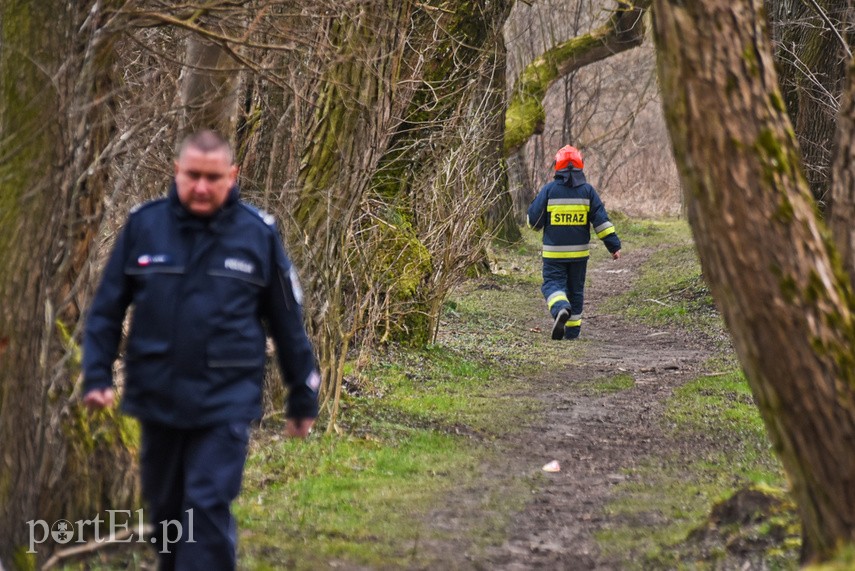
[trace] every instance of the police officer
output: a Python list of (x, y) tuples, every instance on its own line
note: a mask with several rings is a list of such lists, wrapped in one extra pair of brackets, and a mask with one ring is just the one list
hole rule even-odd
[(93, 409), (111, 406), (114, 399), (112, 364), (117, 356), (126, 308), (134, 306), (125, 355), (125, 377), (121, 409), (140, 420), (142, 429), (141, 465), (143, 492), (149, 521), (154, 527), (160, 569), (234, 569), (236, 564), (236, 528), (229, 508), (239, 491), (252, 421), (261, 417), (267, 329), (276, 346), (280, 368), (290, 389), (286, 409), (286, 434), (305, 438), (318, 413), (317, 392), (319, 381), (313, 351), (303, 326), (299, 285), (271, 217), (241, 202), (236, 184), (237, 170), (229, 143), (213, 131), (202, 131), (184, 140), (175, 163), (175, 180), (166, 197), (133, 209), (115, 245), (89, 313), (84, 334), (84, 402)]
[(581, 329), (587, 261), (589, 257), (590, 226), (604, 243), (615, 261), (620, 258), (621, 243), (602, 202), (595, 190), (586, 180), (583, 171), (584, 164), (580, 152), (568, 144), (556, 153), (554, 167), (554, 180), (543, 187), (528, 208), (528, 225), (543, 232), (543, 280), (542, 291), (554, 320), (551, 339), (574, 339), (578, 337)]

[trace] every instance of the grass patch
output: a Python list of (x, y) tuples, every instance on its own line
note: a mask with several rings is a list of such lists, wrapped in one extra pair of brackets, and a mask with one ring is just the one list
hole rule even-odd
[(241, 564), (247, 568), (259, 569), (270, 568), (314, 569), (324, 567), (332, 560), (342, 560), (363, 565), (384, 565), (403, 566), (425, 562), (419, 546), (427, 526), (421, 515), (431, 506), (435, 496), (445, 488), (450, 474), (463, 474), (465, 480), (474, 475), (477, 456), (462, 442), (450, 435), (420, 429), (413, 430), (393, 441), (345, 436), (326, 436), (305, 442), (267, 440), (259, 444), (248, 462), (244, 491), (235, 509), (241, 531)]
[[(737, 560), (754, 559), (766, 569), (797, 569), (798, 529), (793, 503), (781, 500), (772, 511), (735, 526), (715, 521), (715, 514), (746, 489), (782, 489), (787, 485), (783, 471), (769, 444), (765, 428), (746, 381), (726, 341), (728, 337), (704, 281), (686, 222), (628, 222), (624, 223), (621, 237), (630, 248), (635, 244), (656, 248), (629, 293), (607, 300), (603, 309), (655, 326), (667, 326), (700, 332), (722, 341), (720, 355), (706, 366), (720, 372), (699, 378), (676, 389), (667, 402), (661, 426), (675, 444), (671, 452), (645, 459), (628, 473), (628, 480), (618, 485), (614, 501), (607, 506), (611, 523), (596, 534), (601, 551), (631, 569), (724, 569)], [(739, 550), (741, 559), (729, 559)]]
[(393, 410), (422, 424), (429, 424), (441, 430), (459, 430), (461, 426), (468, 430), (493, 434), (501, 432), (506, 423), (512, 423), (531, 411), (524, 399), (513, 402), (500, 396), (524, 389), (520, 381), (506, 374), (498, 367), (477, 363), (446, 347), (435, 346), (423, 352), (402, 355), (394, 362), (381, 365), (372, 370), (373, 385), (385, 394), (381, 407)]
[(797, 569), (798, 529), (793, 504), (787, 503), (775, 513), (764, 514), (753, 521), (729, 527), (709, 523), (714, 507), (744, 488), (754, 486), (782, 489), (786, 486), (785, 477), (767, 439), (764, 427), (744, 377), (736, 368), (727, 373), (699, 378), (680, 387), (668, 401), (663, 419), (663, 429), (679, 443), (674, 452), (665, 456), (647, 459), (629, 473), (628, 481), (619, 485), (614, 501), (607, 508), (614, 523), (597, 534), (597, 540), (603, 552), (622, 561), (634, 561), (636, 569), (713, 568), (727, 567), (727, 560), (732, 551), (739, 549), (744, 559), (746, 550), (754, 549), (756, 558), (773, 569)]
[(628, 317), (652, 325), (670, 325), (691, 329), (721, 329), (720, 319), (708, 288), (703, 280), (699, 263), (693, 245), (678, 245), (663, 249), (652, 254), (636, 284), (630, 292), (609, 300), (607, 308), (618, 309)]
[(656, 326), (674, 326), (697, 331), (703, 331), (718, 336), (723, 336), (723, 326), (708, 288), (703, 279), (700, 264), (692, 242), (689, 227), (684, 221), (660, 221), (628, 222), (626, 242), (630, 248), (634, 245), (654, 246), (658, 248), (646, 263), (633, 288), (625, 294), (608, 299), (604, 305), (604, 311), (619, 312), (631, 319)]
[(663, 244), (686, 245), (692, 245), (691, 233), (686, 220), (676, 218), (654, 219), (647, 220), (629, 218), (618, 212), (613, 212), (610, 216), (616, 228), (625, 249), (629, 250), (643, 248), (657, 248)]
[[(483, 466), (496, 463), (490, 444), (495, 437), (511, 433), (542, 406), (528, 396), (530, 376), (554, 361), (547, 335), (531, 326), (532, 296), (540, 297), (540, 261), (530, 235), (529, 241), (495, 252), (494, 274), (471, 279), (445, 303), (437, 344), (422, 350), (393, 347), (375, 357), (374, 365), (361, 372), (349, 372), (339, 423), (342, 435), (315, 437), (301, 443), (278, 438), (282, 427), (268, 424), (256, 440), (247, 466), (244, 490), (236, 507), (240, 534), (240, 565), (252, 569), (313, 569), (329, 567), (331, 563), (382, 568), (428, 568), (440, 563), (431, 560), (438, 542), (477, 548), (504, 540), (509, 516), (530, 497), (533, 481), (520, 475), (492, 476), (488, 484), (484, 483)], [(454, 530), (453, 538), (430, 523), (436, 510), (454, 512), (453, 519), (466, 522)], [(454, 498), (457, 492), (467, 505), (458, 505)], [(571, 351), (562, 361), (574, 358)]]
[[(430, 566), (432, 551), (420, 547), (427, 542), (460, 541), (460, 537), (445, 537), (430, 522), (430, 511), (441, 507), (453, 490), (477, 486), (481, 464), (490, 460), (491, 450), (484, 442), (518, 424), (536, 408), (533, 400), (519, 396), (525, 389), (523, 381), (476, 355), (472, 356), (448, 346), (434, 346), (422, 351), (392, 351), (379, 363), (365, 372), (344, 398), (341, 415), (343, 435), (315, 437), (303, 442), (280, 440), (281, 426), (267, 426), (255, 444), (247, 466), (244, 490), (236, 508), (241, 536), (241, 565), (255, 569), (315, 569), (328, 566), (331, 560), (356, 565), (387, 567)], [(496, 482), (495, 494), (482, 494), (472, 510), (486, 515), (472, 520), (469, 539), (474, 546), (488, 538), (500, 539), (509, 514), (528, 495), (529, 483), (511, 476), (505, 482)]]

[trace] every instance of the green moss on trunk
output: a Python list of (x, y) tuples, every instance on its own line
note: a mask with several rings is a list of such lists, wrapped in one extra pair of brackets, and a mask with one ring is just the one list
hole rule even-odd
[[(509, 12), (510, 2), (449, 2), (433, 0), (429, 6), (444, 8), (441, 12), (417, 11), (414, 21), (415, 36), (412, 42), (423, 47), (411, 56), (426, 59), (420, 83), (405, 114), (406, 119), (398, 129), (371, 185), (373, 197), (385, 204), (394, 215), (388, 222), (402, 233), (398, 238), (390, 237), (387, 228), (380, 231), (381, 238), (393, 248), (405, 241), (409, 248), (399, 252), (409, 271), (390, 277), (404, 280), (405, 285), (395, 285), (393, 302), (403, 313), (397, 317), (397, 325), (385, 330), (384, 337), (419, 345), (428, 341), (434, 336), (431, 330), (434, 292), (428, 278), (434, 269), (429, 252), (418, 240), (419, 232), (430, 232), (429, 221), (420, 210), (422, 203), (416, 192), (442, 192), (432, 181), (437, 179), (444, 155), (456, 152), (462, 143), (457, 131), (462, 111), (477, 91), (473, 86), (473, 78), (485, 64), (485, 58), (490, 58), (501, 25)], [(501, 174), (501, 150), (497, 145), (493, 155), (474, 157), (473, 164), (486, 170), (492, 167)], [(443, 35), (436, 41), (437, 29)], [(502, 112), (497, 102), (495, 113)]]
[(619, 2), (619, 8), (606, 24), (588, 34), (572, 38), (549, 49), (527, 66), (520, 74), (507, 113), (504, 144), (505, 156), (509, 156), (523, 145), (533, 135), (542, 132), (545, 113), (541, 103), (549, 88), (555, 81), (580, 68), (641, 44), (644, 36), (642, 17), (645, 8), (650, 5), (650, 1), (638, 1), (633, 4)]

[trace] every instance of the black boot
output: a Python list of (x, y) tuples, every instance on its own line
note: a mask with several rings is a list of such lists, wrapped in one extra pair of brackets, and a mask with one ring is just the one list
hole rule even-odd
[(561, 340), (564, 336), (565, 323), (568, 321), (570, 314), (568, 308), (562, 308), (558, 313), (555, 319), (552, 331), (552, 340)]

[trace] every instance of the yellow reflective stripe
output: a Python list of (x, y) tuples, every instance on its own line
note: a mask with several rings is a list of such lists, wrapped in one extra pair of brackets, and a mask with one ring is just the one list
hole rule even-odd
[(597, 233), (597, 237), (601, 239), (611, 234), (615, 233), (615, 229), (614, 226), (612, 226), (602, 231)]
[(569, 259), (578, 258), (589, 257), (591, 251), (587, 250), (582, 251), (543, 251), (542, 255), (543, 258), (558, 259)]
[(568, 321), (565, 323), (565, 327), (577, 327), (581, 326), (583, 320), (579, 319), (578, 320)]
[(560, 301), (565, 301), (569, 303), (569, 299), (565, 296), (557, 296), (547, 301), (548, 305), (548, 308), (551, 309), (554, 304)]

